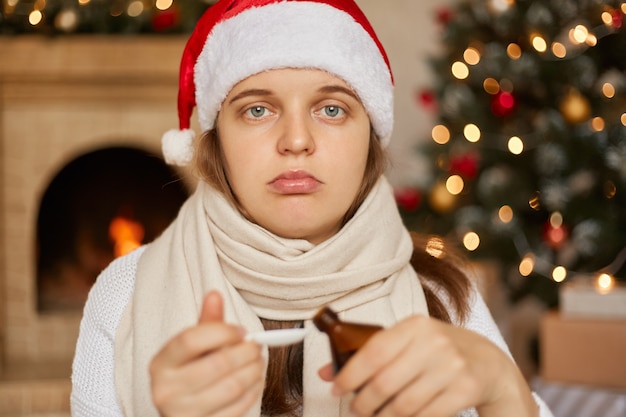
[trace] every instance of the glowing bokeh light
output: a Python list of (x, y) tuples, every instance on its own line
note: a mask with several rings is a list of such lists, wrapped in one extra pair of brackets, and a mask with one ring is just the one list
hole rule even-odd
[(452, 63), (451, 71), (454, 77), (461, 80), (468, 78), (469, 74), (469, 70), (468, 66), (464, 63), (459, 61)]
[(522, 54), (522, 51), (519, 45), (515, 43), (512, 43), (507, 46), (507, 54), (511, 59), (516, 60), (520, 58)]
[(615, 285), (615, 280), (612, 275), (605, 273), (601, 273), (597, 278), (595, 282), (595, 286), (597, 291), (602, 294), (606, 294), (610, 293), (613, 289)]
[(531, 38), (531, 43), (534, 49), (539, 52), (542, 53), (546, 51), (547, 49), (547, 43), (545, 39), (542, 36), (538, 35), (533, 35)]
[(523, 152), (524, 146), (524, 144), (521, 138), (517, 136), (513, 136), (509, 139), (508, 144), (508, 148), (511, 153), (515, 155), (519, 155)]
[(437, 125), (432, 128), (431, 134), (433, 141), (439, 144), (445, 144), (449, 142), (450, 138), (450, 134), (449, 130), (446, 126), (442, 125)]
[(564, 281), (567, 277), (567, 271), (565, 267), (561, 266), (557, 266), (553, 269), (552, 274), (552, 278), (555, 282), (560, 283)]
[(511, 207), (507, 205), (503, 205), (498, 211), (498, 217), (502, 223), (508, 224), (509, 223), (513, 220), (514, 214), (514, 213)]
[(172, 6), (173, 2), (173, 0), (156, 0), (155, 7), (158, 9), (163, 11), (168, 9)]
[(500, 90), (500, 86), (498, 81), (493, 78), (486, 78), (483, 83), (483, 87), (485, 91), (489, 94), (493, 95), (497, 94)]
[(594, 117), (590, 122), (592, 130), (596, 132), (600, 132), (604, 130), (605, 128), (605, 122), (603, 118), (601, 117)]
[(43, 14), (38, 10), (33, 10), (29, 15), (28, 19), (29, 23), (33, 26), (35, 26), (41, 22), (43, 18)]
[(454, 195), (458, 195), (459, 194), (463, 191), (464, 187), (464, 182), (461, 176), (454, 174), (456, 175), (451, 175), (446, 181), (446, 188), (450, 194)]
[(567, 54), (567, 50), (565, 46), (561, 43), (557, 42), (553, 42), (551, 49), (553, 54), (558, 58), (565, 58)]
[(481, 132), (479, 128), (474, 124), (469, 123), (471, 124), (467, 124), (464, 128), (464, 135), (467, 141), (474, 143), (478, 142), (480, 140), (481, 136)]
[(521, 275), (526, 277), (528, 276), (533, 272), (535, 263), (534, 258), (532, 255), (526, 255), (521, 261), (519, 265), (519, 271)]
[(466, 63), (470, 65), (475, 65), (479, 63), (481, 58), (480, 52), (475, 48), (473, 47), (468, 47), (464, 52), (463, 57)]
[(480, 243), (480, 238), (478, 234), (474, 232), (469, 232), (464, 235), (463, 240), (463, 244), (465, 248), (469, 251), (474, 251), (479, 247)]

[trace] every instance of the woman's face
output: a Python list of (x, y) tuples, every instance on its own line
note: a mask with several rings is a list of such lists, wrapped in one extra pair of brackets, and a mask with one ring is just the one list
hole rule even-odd
[(370, 122), (365, 110), (356, 95), (344, 81), (321, 70), (307, 69), (281, 69), (268, 71), (252, 76), (237, 84), (226, 97), (217, 120), (217, 128), (225, 159), (225, 164), (230, 185), (247, 218), (279, 236), (305, 239), (317, 245), (339, 231), (344, 215), (357, 195), (364, 176), (370, 137)]

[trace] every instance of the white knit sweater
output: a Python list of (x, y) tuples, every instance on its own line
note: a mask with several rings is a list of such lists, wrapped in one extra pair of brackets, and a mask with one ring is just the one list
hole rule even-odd
[[(137, 264), (145, 246), (127, 255), (117, 259), (100, 275), (90, 292), (84, 311), (73, 364), (72, 379), (71, 407), (72, 417), (119, 417), (123, 415), (117, 402), (114, 378), (114, 352), (116, 331), (125, 308), (133, 293)], [(464, 327), (483, 335), (493, 342), (510, 356), (509, 350), (480, 294), (476, 292), (471, 296), (471, 312), (468, 320), (464, 323)], [(534, 395), (540, 410), (540, 417), (552, 417), (552, 414), (540, 398)], [(469, 410), (460, 414), (459, 417), (477, 417), (475, 410)]]

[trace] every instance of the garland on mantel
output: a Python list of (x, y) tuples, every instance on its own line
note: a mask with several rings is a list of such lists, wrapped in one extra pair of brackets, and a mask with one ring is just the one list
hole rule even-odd
[(0, 35), (42, 34), (47, 35), (88, 34), (175, 34), (191, 32), (198, 19), (215, 0), (46, 0), (1, 0), (0, 17)]

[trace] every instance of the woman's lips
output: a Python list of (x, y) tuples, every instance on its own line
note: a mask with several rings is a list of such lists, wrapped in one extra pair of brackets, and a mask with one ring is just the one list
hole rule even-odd
[(314, 176), (305, 171), (297, 170), (289, 171), (282, 173), (269, 182), (268, 184), (271, 190), (280, 194), (305, 194), (315, 192), (321, 187), (322, 183)]

